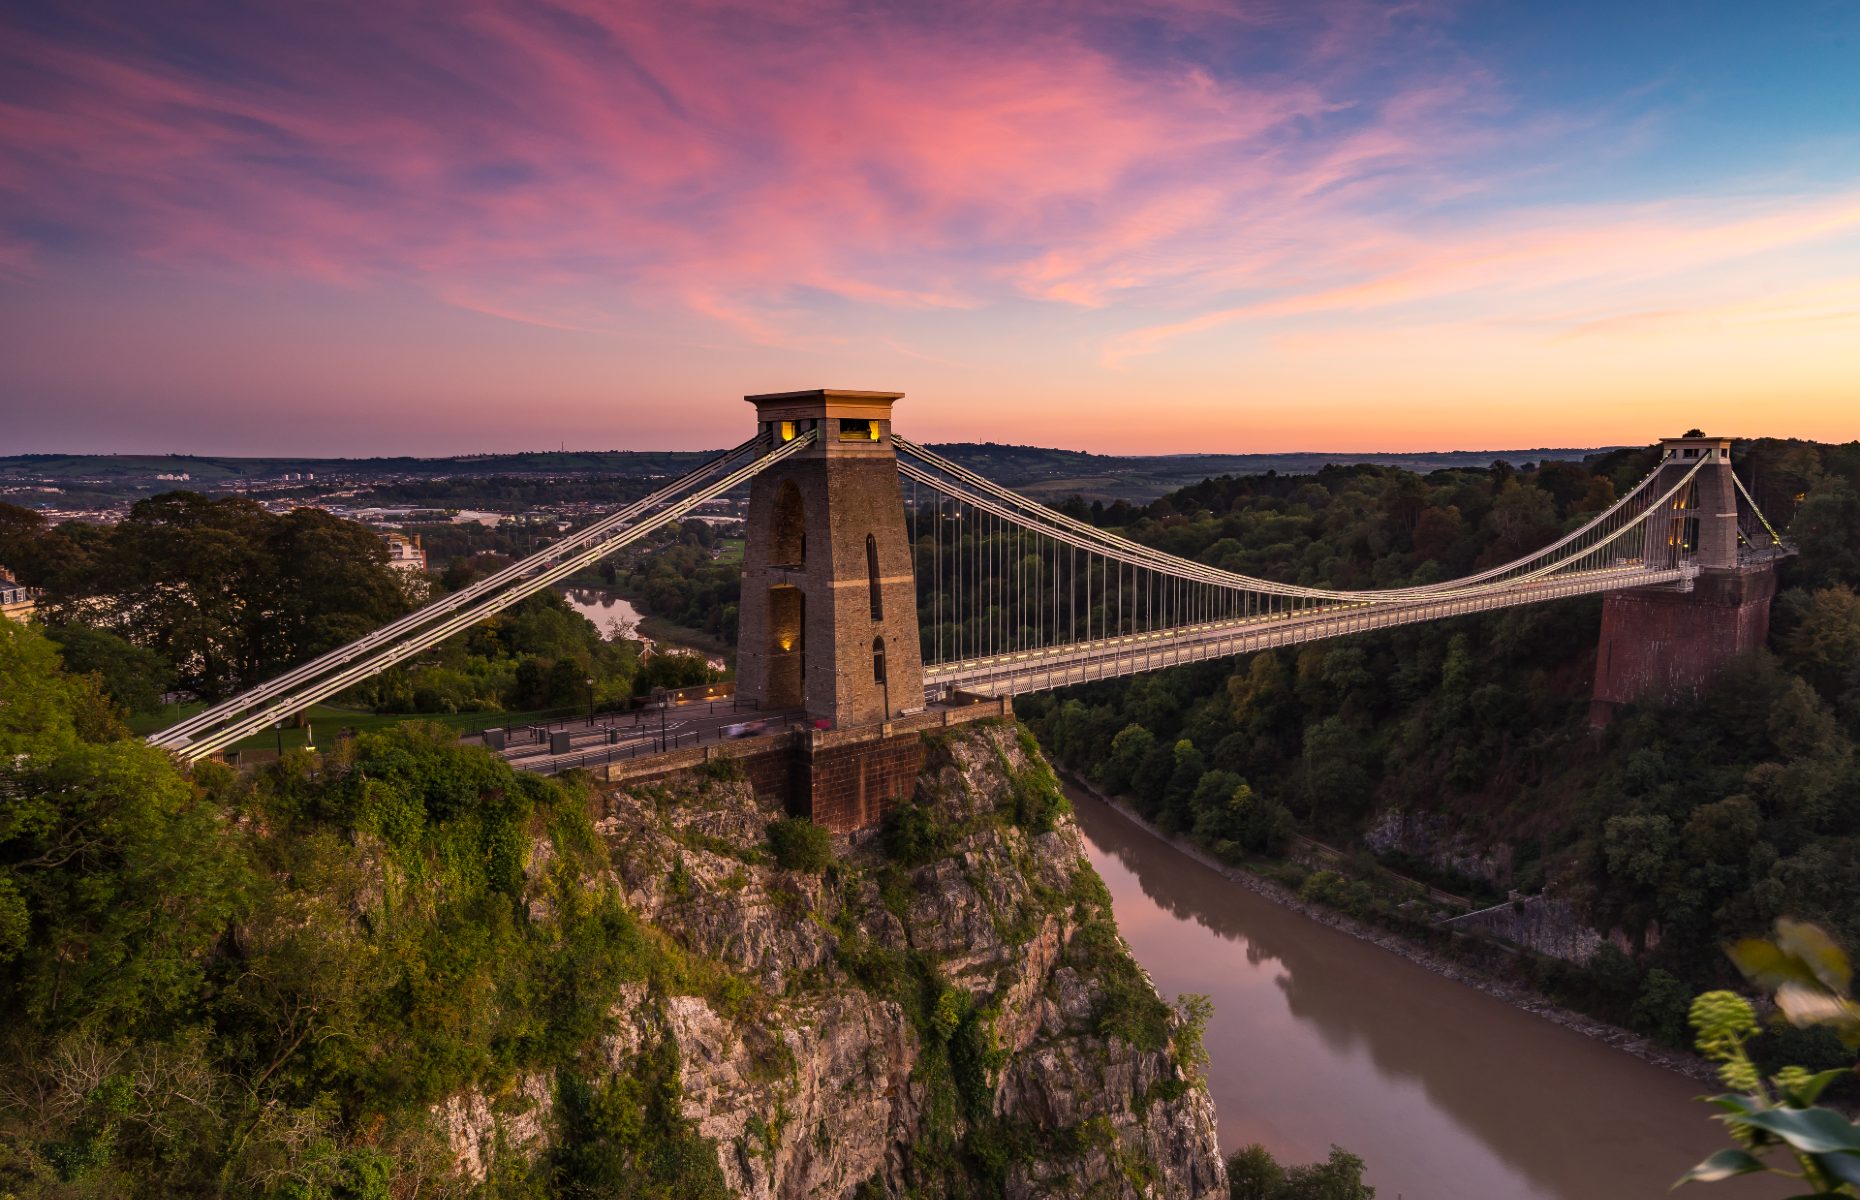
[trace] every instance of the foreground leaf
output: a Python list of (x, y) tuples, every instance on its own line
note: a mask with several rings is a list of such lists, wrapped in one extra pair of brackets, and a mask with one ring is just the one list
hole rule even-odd
[(1818, 1164), (1827, 1174), (1844, 1183), (1851, 1184), (1860, 1184), (1860, 1156), (1852, 1153), (1834, 1153), (1815, 1156)]
[(1772, 990), (1791, 983), (1820, 987), (1820, 980), (1810, 966), (1786, 952), (1774, 942), (1765, 939), (1753, 938), (1739, 941), (1727, 949), (1727, 954), (1744, 975), (1754, 984), (1766, 990)]
[(1845, 994), (1852, 982), (1852, 972), (1847, 956), (1825, 932), (1813, 924), (1783, 918), (1776, 922), (1779, 949), (1806, 966), (1829, 992)]
[(1743, 1094), (1731, 1092), (1711, 1097), (1702, 1097), (1705, 1103), (1731, 1114), (1742, 1115), (1761, 1110), (1753, 1102), (1752, 1098)]
[(1851, 1068), (1837, 1068), (1816, 1074), (1794, 1087), (1788, 1089), (1789, 1097), (1795, 1106), (1805, 1108), (1812, 1107), (1826, 1088), (1836, 1081), (1855, 1073)]
[(1834, 1111), (1822, 1108), (1804, 1109), (1774, 1109), (1726, 1118), (1731, 1124), (1759, 1129), (1782, 1138), (1798, 1150), (1818, 1154), (1842, 1151), (1860, 1152), (1860, 1129)]
[(1740, 1149), (1728, 1148), (1718, 1151), (1692, 1168), (1672, 1185), (1674, 1189), (1688, 1182), (1715, 1182), (1741, 1175), (1765, 1170), (1765, 1166), (1760, 1160)]

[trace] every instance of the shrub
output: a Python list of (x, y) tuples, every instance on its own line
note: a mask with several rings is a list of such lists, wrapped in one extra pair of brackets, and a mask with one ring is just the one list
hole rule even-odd
[(885, 820), (882, 835), (883, 844), (888, 855), (902, 866), (910, 867), (922, 866), (949, 856), (955, 849), (956, 831), (929, 806), (911, 800), (900, 804)]
[(1263, 1145), (1254, 1142), (1229, 1157), (1227, 1165), (1231, 1200), (1274, 1200), (1281, 1192), (1284, 1180), (1284, 1170)]
[(833, 863), (832, 837), (829, 831), (806, 818), (784, 818), (768, 825), (768, 839), (776, 862), (781, 868), (819, 874)]
[(1143, 1051), (1159, 1051), (1169, 1042), (1171, 1009), (1156, 995), (1150, 981), (1127, 953), (1113, 925), (1103, 920), (1091, 920), (1080, 928), (1068, 950), (1071, 962), (1081, 973), (1096, 980), (1099, 994), (1094, 1013), (1094, 1031), (1104, 1037), (1115, 1037)]
[(1299, 888), (1300, 898), (1308, 902), (1318, 903), (1361, 917), (1371, 916), (1376, 908), (1376, 897), (1369, 885), (1360, 880), (1347, 878), (1333, 870), (1319, 870), (1307, 877)]
[(1647, 973), (1631, 1013), (1633, 1027), (1672, 1047), (1685, 1048), (1690, 1040), (1687, 1016), (1693, 996), (1693, 990), (1681, 980), (1663, 969), (1655, 968)]
[(1199, 1080), (1210, 1061), (1204, 1042), (1207, 1025), (1213, 1014), (1212, 1000), (1204, 994), (1187, 993), (1179, 996), (1176, 1005), (1178, 1023), (1174, 1039), (1173, 1058), (1176, 1065), (1189, 1078)]
[(1034, 834), (1052, 832), (1059, 817), (1070, 813), (1070, 805), (1060, 788), (1057, 779), (1044, 762), (1035, 758), (1026, 769), (1011, 774), (1007, 805), (1008, 815), (1013, 824)]
[(1376, 1190), (1362, 1182), (1363, 1160), (1333, 1144), (1326, 1162), (1283, 1168), (1262, 1145), (1251, 1144), (1228, 1159), (1229, 1193), (1232, 1200), (1373, 1200)]

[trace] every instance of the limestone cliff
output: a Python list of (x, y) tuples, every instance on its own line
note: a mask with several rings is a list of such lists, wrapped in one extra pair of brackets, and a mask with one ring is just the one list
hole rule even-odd
[(624, 904), (654, 971), (623, 986), (606, 1028), (577, 1060), (574, 1079), (513, 1078), (498, 1094), (455, 1097), (439, 1111), (462, 1168), (477, 1180), (522, 1179), (607, 1112), (650, 1118), (654, 1094), (683, 1133), (672, 1154), (716, 1157), (693, 1172), (715, 1193), (763, 1198), (1004, 1195), (1012, 1197), (1225, 1197), (1211, 1101), (1196, 1083), (1181, 1016), (1161, 1002), (1111, 926), (1109, 902), (1050, 772), (1030, 740), (1010, 725), (986, 722), (931, 739), (913, 800), (884, 829), (836, 838), (831, 861), (788, 870), (774, 861), (767, 830), (781, 815), (725, 771), (601, 794), (595, 830), (611, 855), (608, 871), (569, 879), (547, 843), (539, 843), (527, 867), (530, 918), (547, 923), (554, 907), (605, 895)]

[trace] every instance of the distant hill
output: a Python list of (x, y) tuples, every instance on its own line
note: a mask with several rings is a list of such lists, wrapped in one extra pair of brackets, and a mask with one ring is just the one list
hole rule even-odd
[(1187, 485), (1224, 475), (1308, 474), (1330, 465), (1371, 464), (1425, 473), (1442, 469), (1487, 467), (1500, 459), (1517, 467), (1549, 461), (1578, 461), (1611, 448), (1548, 448), (1512, 450), (1400, 453), (1294, 452), (1266, 454), (1190, 454), (1147, 456), (1107, 456), (1078, 451), (983, 443), (934, 444), (934, 450), (1004, 485), (1049, 501), (1077, 494), (1089, 499), (1147, 501)]
[[(214, 492), (243, 484), (281, 485), (291, 476), (315, 475), (314, 486), (442, 479), (509, 478), (651, 478), (682, 474), (715, 452), (635, 451), (559, 451), (441, 457), (325, 458), (37, 454), (0, 457), (0, 498), (20, 504), (67, 505), (80, 496), (86, 501), (123, 500), (183, 487)], [(1517, 466), (1543, 461), (1580, 460), (1601, 450), (1576, 448), (1410, 453), (1303, 452), (1268, 454), (1207, 454), (1112, 456), (1071, 450), (985, 443), (937, 444), (934, 449), (1003, 484), (1049, 500), (1080, 494), (1088, 499), (1145, 501), (1204, 479), (1224, 475), (1309, 473), (1332, 464), (1375, 464), (1423, 472), (1451, 468), (1483, 467), (1499, 459)], [(62, 494), (16, 491), (23, 484), (61, 487)], [(186, 482), (157, 478), (186, 474)]]
[(431, 458), (407, 457), (336, 458), (238, 457), (178, 455), (82, 455), (36, 454), (0, 457), (0, 480), (44, 479), (53, 482), (97, 482), (152, 481), (160, 474), (189, 474), (190, 482), (212, 484), (236, 481), (277, 481), (287, 474), (315, 473), (320, 478), (448, 477), (455, 476), (592, 473), (638, 476), (688, 469), (713, 452), (608, 451), (564, 452), (559, 451)]

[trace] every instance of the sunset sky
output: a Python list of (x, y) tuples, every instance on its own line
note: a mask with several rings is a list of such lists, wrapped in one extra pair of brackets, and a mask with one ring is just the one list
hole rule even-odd
[(525, 0), (263, 4), (27, 2), (0, 5), (0, 450), (348, 454), (724, 446), (750, 431), (743, 393), (817, 386), (904, 390), (898, 426), (919, 439), (1019, 442), (1129, 452), (1495, 448), (1639, 443), (1686, 429), (1846, 440), (1860, 436), (1860, 2), (1788, 3), (1081, 2), (664, 4)]

